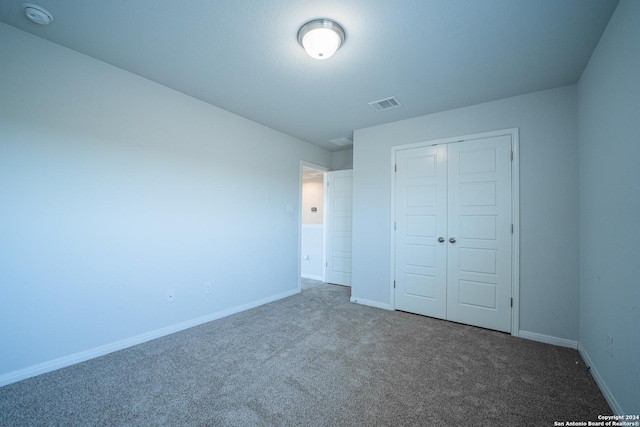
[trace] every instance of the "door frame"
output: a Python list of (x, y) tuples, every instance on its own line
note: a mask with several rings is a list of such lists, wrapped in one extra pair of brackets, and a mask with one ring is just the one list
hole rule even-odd
[[(302, 258), (302, 206), (303, 176), (303, 168), (308, 168), (317, 170), (323, 172), (324, 177), (323, 182), (323, 204), (326, 208), (327, 200), (327, 193), (326, 188), (327, 172), (329, 172), (329, 168), (316, 164), (305, 161), (300, 161), (299, 172), (299, 189), (298, 193), (299, 197), (298, 202), (298, 280), (298, 292), (301, 292)], [(324, 281), (326, 277), (326, 209), (323, 208), (323, 216), (322, 220), (323, 230), (323, 235), (322, 239), (323, 243), (322, 258), (322, 280)]]
[(396, 182), (395, 165), (397, 151), (428, 146), (462, 142), (466, 141), (507, 135), (511, 136), (511, 142), (513, 154), (513, 159), (511, 167), (511, 210), (513, 229), (511, 237), (511, 254), (512, 268), (511, 275), (512, 287), (511, 292), (513, 300), (511, 315), (511, 336), (519, 336), (519, 307), (520, 285), (519, 281), (520, 251), (519, 174), (519, 127), (506, 129), (424, 141), (391, 147), (391, 204), (390, 243), (390, 278), (389, 282), (390, 294), (390, 307), (395, 310), (395, 294), (394, 283), (396, 270), (395, 261), (396, 248), (395, 243), (395, 229), (396, 216), (395, 207), (395, 188)]

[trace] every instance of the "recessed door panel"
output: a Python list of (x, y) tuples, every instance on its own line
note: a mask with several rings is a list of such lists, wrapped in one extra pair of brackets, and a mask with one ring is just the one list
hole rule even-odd
[(418, 237), (431, 237), (435, 236), (436, 220), (436, 215), (407, 215), (405, 218), (406, 234), (407, 236)]
[(463, 248), (459, 248), (459, 267), (460, 271), (475, 273), (492, 274), (496, 274), (497, 251), (493, 249)]
[(496, 206), (496, 182), (464, 182), (458, 184), (458, 188), (459, 202), (460, 206)]
[(496, 235), (497, 227), (497, 218), (494, 214), (490, 216), (486, 215), (461, 215), (459, 219), (460, 229), (460, 238), (471, 239), (496, 240), (497, 233)]
[(433, 154), (427, 155), (419, 155), (415, 157), (409, 158), (406, 160), (406, 164), (404, 165), (406, 178), (410, 179), (423, 178), (435, 177), (437, 172), (436, 162), (437, 164), (437, 155)]
[[(333, 186), (335, 191), (333, 193), (337, 198), (341, 194), (352, 194), (352, 171), (345, 171), (348, 173), (343, 176), (334, 174), (333, 179)], [(350, 201), (351, 197), (344, 197)]]
[(333, 199), (334, 203), (333, 207), (335, 212), (351, 212), (352, 199), (351, 197), (343, 196), (334, 196), (335, 197)]
[(463, 151), (459, 153), (459, 171), (460, 175), (475, 174), (489, 172), (496, 172), (497, 158), (497, 150), (493, 148), (486, 148), (488, 149), (469, 150)]
[(423, 185), (421, 186), (412, 186), (407, 188), (407, 207), (434, 207), (436, 203), (436, 185)]
[(407, 273), (405, 277), (406, 277), (406, 294), (412, 297), (425, 298), (433, 300), (434, 296), (434, 288), (435, 282), (433, 276), (415, 274)]
[(435, 267), (435, 248), (434, 246), (414, 244), (406, 244), (406, 264), (409, 266), (433, 268)]
[(458, 304), (469, 306), (473, 308), (488, 309), (495, 310), (497, 306), (496, 295), (497, 286), (493, 283), (481, 282), (475, 282), (462, 280), (459, 282), (458, 297)]
[(333, 238), (333, 247), (335, 251), (340, 252), (351, 252), (352, 245), (352, 241), (351, 237), (346, 237), (338, 236)]
[(351, 265), (352, 261), (350, 257), (337, 256), (333, 256), (333, 270), (338, 273), (351, 274)]
[(341, 213), (334, 212), (332, 225), (330, 229), (335, 233), (351, 233), (352, 229), (352, 216)]

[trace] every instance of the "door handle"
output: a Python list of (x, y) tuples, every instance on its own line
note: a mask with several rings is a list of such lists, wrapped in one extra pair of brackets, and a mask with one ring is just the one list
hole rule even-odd
[(438, 242), (442, 242), (441, 243), (445, 241), (445, 238), (443, 237), (439, 237), (438, 240)]
[(449, 240), (452, 244), (456, 242), (456, 239), (453, 237), (452, 236)]

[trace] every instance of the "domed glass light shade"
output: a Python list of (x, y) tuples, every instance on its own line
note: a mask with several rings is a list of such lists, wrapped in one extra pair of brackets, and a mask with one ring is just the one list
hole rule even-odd
[(343, 29), (339, 24), (327, 19), (317, 19), (309, 22), (302, 26), (298, 33), (298, 40), (309, 56), (315, 59), (323, 60), (332, 56), (342, 44), (345, 38), (345, 33)]

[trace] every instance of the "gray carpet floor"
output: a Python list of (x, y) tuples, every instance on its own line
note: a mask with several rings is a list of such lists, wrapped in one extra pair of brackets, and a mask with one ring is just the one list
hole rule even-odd
[(511, 337), (506, 334), (405, 313), (381, 310), (349, 303), (350, 288), (304, 280), (302, 293), (285, 299), (63, 369), (0, 388), (0, 425), (5, 426), (141, 426), (156, 425), (191, 426), (446, 426), (511, 425), (552, 426), (555, 421), (596, 421), (598, 415), (612, 413), (577, 351)]

